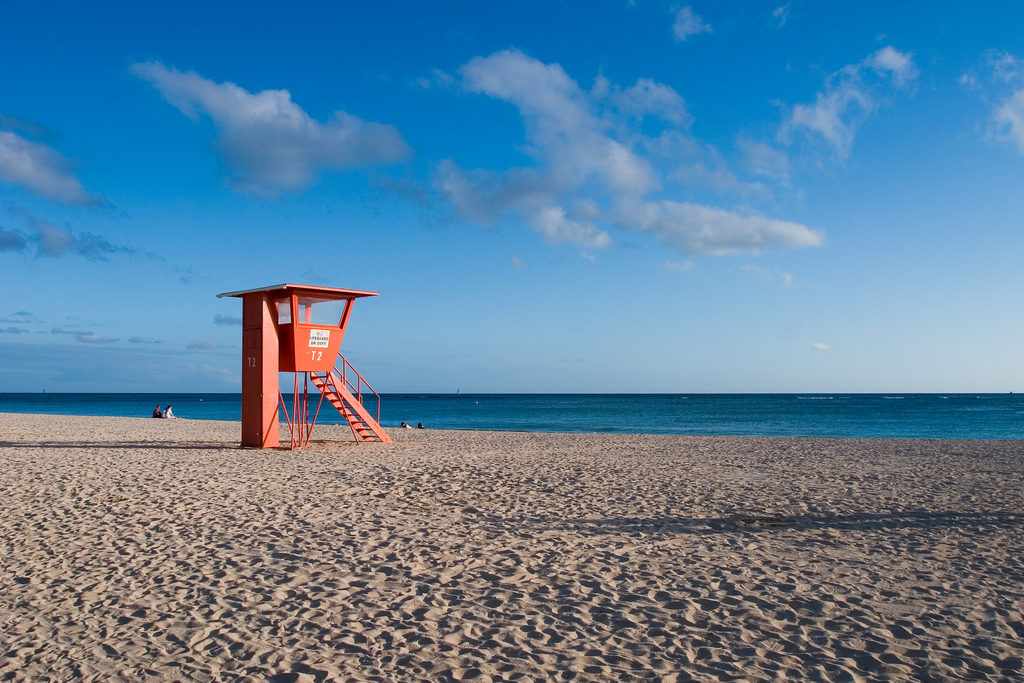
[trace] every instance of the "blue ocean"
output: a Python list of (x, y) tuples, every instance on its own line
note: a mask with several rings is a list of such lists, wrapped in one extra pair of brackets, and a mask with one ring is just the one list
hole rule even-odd
[[(551, 432), (764, 436), (861, 437), (968, 439), (1024, 439), (1024, 395), (1008, 394), (677, 394), (383, 394), (380, 413), (382, 426), (394, 428), (404, 422), (429, 428)], [(102, 394), (0, 393), (0, 412), (149, 417), (155, 405), (172, 404), (175, 415), (182, 418), (240, 420), (240, 394)], [(341, 423), (340, 416), (324, 403), (317, 421), (321, 423)]]

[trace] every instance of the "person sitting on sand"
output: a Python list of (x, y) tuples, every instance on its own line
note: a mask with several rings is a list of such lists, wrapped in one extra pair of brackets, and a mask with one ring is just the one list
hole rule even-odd
[(162, 407), (158, 404), (155, 408), (152, 414), (153, 419), (154, 418), (161, 418), (163, 415), (161, 408)]
[(405, 421), (401, 422), (401, 428), (404, 429), (412, 429), (412, 427), (405, 422), (403, 422)]
[(419, 429), (425, 429), (425, 428), (422, 422), (419, 422), (416, 428)]
[(170, 419), (175, 418), (172, 411), (172, 406), (168, 405), (166, 409), (163, 412), (161, 417)]

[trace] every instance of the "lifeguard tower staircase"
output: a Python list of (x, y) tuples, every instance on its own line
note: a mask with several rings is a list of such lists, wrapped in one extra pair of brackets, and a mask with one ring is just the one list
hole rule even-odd
[[(279, 414), (283, 412), (291, 435), (290, 449), (308, 444), (320, 410), (325, 400), (343, 416), (357, 441), (392, 442), (380, 425), (380, 397), (339, 351), (355, 299), (379, 295), (374, 292), (292, 284), (280, 284), (262, 288), (217, 294), (218, 298), (235, 297), (242, 299), (242, 445), (263, 448), (279, 447)], [(313, 322), (313, 305), (342, 301), (340, 320), (336, 323)], [(290, 414), (282, 391), (280, 373), (294, 373)]]

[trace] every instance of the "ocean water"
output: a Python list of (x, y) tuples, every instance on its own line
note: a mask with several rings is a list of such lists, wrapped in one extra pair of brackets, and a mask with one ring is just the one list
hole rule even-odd
[[(1013, 394), (587, 394), (383, 394), (380, 421), (385, 428), (397, 428), (402, 421), (430, 428), (554, 432), (631, 433), (704, 435), (864, 437), (970, 439), (1024, 439), (1024, 396)], [(172, 404), (177, 417), (200, 419), (240, 420), (240, 394), (0, 394), (0, 412), (149, 417), (155, 404)], [(341, 423), (341, 417), (325, 401), (317, 423)]]

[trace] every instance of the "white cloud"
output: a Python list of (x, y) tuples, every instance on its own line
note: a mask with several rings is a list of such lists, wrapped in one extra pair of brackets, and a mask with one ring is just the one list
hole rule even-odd
[[(612, 242), (608, 226), (647, 232), (675, 248), (694, 253), (716, 253), (773, 246), (802, 246), (820, 244), (822, 235), (799, 224), (754, 216), (744, 216), (711, 207), (653, 198), (663, 193), (664, 179), (761, 197), (770, 194), (763, 184), (740, 181), (713, 149), (700, 146), (677, 127), (690, 125), (684, 101), (673, 89), (643, 78), (630, 88), (621, 89), (600, 76), (588, 94), (557, 64), (545, 64), (513, 49), (470, 60), (460, 71), (464, 90), (507, 101), (517, 107), (526, 126), (526, 150), (536, 164), (501, 172), (461, 168), (453, 159), (444, 160), (435, 167), (433, 187), (465, 218), (489, 227), (504, 218), (524, 222), (551, 243), (567, 243), (590, 249), (608, 247)], [(664, 125), (655, 138), (639, 131), (635, 118), (656, 115)], [(705, 154), (709, 166), (698, 160), (679, 169), (679, 154)], [(662, 168), (672, 164), (675, 175)]]
[(225, 346), (217, 342), (209, 340), (196, 340), (191, 342), (187, 345), (187, 349), (194, 350), (215, 350), (225, 348)]
[(548, 242), (555, 244), (565, 242), (587, 247), (601, 248), (609, 246), (611, 242), (610, 238), (606, 232), (587, 222), (574, 220), (566, 215), (562, 208), (553, 206), (539, 208), (531, 222)]
[(1024, 89), (1018, 90), (995, 111), (994, 118), (1002, 134), (1016, 146), (1020, 152), (1024, 154)]
[(0, 251), (22, 251), (28, 246), (28, 241), (24, 234), (17, 231), (11, 230), (0, 229)]
[(818, 94), (815, 102), (811, 105), (794, 105), (789, 124), (795, 128), (804, 128), (817, 134), (833, 147), (839, 157), (844, 158), (849, 154), (855, 131), (855, 125), (847, 119), (847, 115), (854, 106), (866, 112), (870, 112), (874, 106), (869, 96), (854, 84), (848, 82)]
[(821, 342), (814, 342), (812, 346), (817, 350), (822, 351), (827, 351), (831, 350), (831, 346)]
[(636, 84), (627, 89), (615, 92), (612, 98), (619, 109), (626, 114), (641, 117), (651, 115), (659, 117), (666, 121), (683, 126), (688, 125), (690, 121), (683, 98), (672, 88), (649, 79), (642, 78), (638, 80)]
[(754, 174), (773, 179), (785, 185), (789, 181), (790, 164), (788, 156), (782, 151), (767, 144), (740, 137), (737, 141), (737, 145), (744, 156), (744, 165)]
[(221, 314), (216, 314), (213, 319), (214, 324), (224, 326), (241, 326), (242, 322), (242, 319), (236, 316)]
[(691, 261), (670, 261), (665, 264), (666, 269), (675, 272), (689, 272), (693, 270), (695, 264)]
[(847, 66), (831, 76), (822, 91), (818, 92), (813, 103), (795, 105), (789, 118), (780, 130), (779, 137), (782, 141), (788, 140), (790, 132), (795, 130), (816, 135), (829, 145), (838, 158), (843, 159), (849, 155), (856, 131), (862, 121), (877, 108), (878, 84), (870, 82), (868, 76), (873, 73), (881, 78), (882, 82), (890, 81), (893, 86), (900, 87), (915, 79), (917, 74), (911, 55), (887, 46), (871, 54), (860, 63)]
[(97, 199), (85, 191), (79, 181), (70, 170), (70, 163), (58, 152), (49, 146), (28, 140), (10, 131), (0, 131), (0, 180), (22, 186), (34, 193), (51, 200), (64, 203), (80, 205), (90, 205), (98, 203)]
[(996, 78), (1004, 82), (1013, 82), (1019, 79), (1024, 71), (1024, 60), (1006, 52), (994, 51), (986, 53), (985, 59)]
[(545, 138), (559, 135), (579, 127), (591, 129), (597, 124), (590, 114), (584, 93), (559, 65), (542, 63), (515, 50), (505, 50), (486, 57), (475, 57), (460, 70), (467, 91), (481, 93), (511, 102), (538, 128), (538, 133)]
[(18, 210), (35, 232), (28, 238), (36, 244), (38, 257), (58, 257), (68, 254), (75, 254), (91, 261), (105, 261), (115, 254), (125, 254), (130, 255), (136, 253), (132, 248), (115, 245), (101, 236), (88, 232), (76, 233), (69, 227), (56, 226), (23, 210)]
[(481, 170), (464, 171), (452, 159), (445, 159), (438, 163), (435, 169), (433, 182), (436, 189), (465, 217), (474, 222), (487, 226), (493, 225), (496, 221), (498, 213), (506, 207), (497, 205), (493, 200), (493, 196), (500, 184), (497, 174)]
[(979, 81), (976, 73), (972, 71), (967, 71), (960, 76), (957, 80), (958, 84), (968, 89), (973, 90), (979, 86)]
[(50, 256), (59, 256), (75, 248), (76, 240), (70, 229), (57, 227), (42, 221), (37, 221), (39, 251), (41, 255)]
[(526, 211), (549, 202), (553, 191), (560, 189), (542, 175), (529, 169), (516, 169), (503, 176), (487, 170), (463, 170), (453, 160), (447, 159), (436, 164), (434, 176), (434, 186), (466, 218), (485, 226), (495, 225), (501, 213)]
[(1008, 53), (992, 51), (986, 55), (986, 60), (996, 81), (1000, 84), (1006, 84), (1016, 87), (995, 109), (992, 116), (996, 129), (996, 136), (1015, 145), (1021, 153), (1024, 153), (1024, 86), (1024, 61)]
[(590, 175), (598, 176), (614, 189), (627, 192), (644, 193), (657, 184), (656, 176), (646, 162), (621, 143), (608, 137), (604, 131), (605, 125), (593, 112), (587, 96), (558, 64), (544, 64), (517, 51), (508, 50), (483, 58), (474, 58), (461, 71), (466, 89), (510, 102), (518, 108), (526, 123), (531, 140), (538, 148), (535, 153), (549, 163), (557, 182), (577, 182)]
[(772, 16), (778, 20), (778, 28), (780, 29), (784, 27), (788, 19), (791, 2), (779, 7), (778, 7), (772, 11)]
[(710, 168), (703, 162), (697, 162), (690, 165), (680, 167), (669, 175), (669, 179), (679, 182), (693, 185), (707, 187), (721, 193), (734, 193), (744, 196), (751, 196), (766, 197), (771, 196), (771, 191), (761, 182), (742, 182), (732, 171), (724, 167)]
[(642, 137), (638, 143), (650, 156), (677, 163), (680, 159), (696, 155), (702, 148), (693, 137), (682, 131), (674, 129), (663, 130), (657, 137)]
[(686, 6), (676, 11), (673, 26), (673, 33), (677, 42), (685, 41), (690, 37), (704, 32), (711, 33), (713, 28), (693, 12), (692, 7)]
[(435, 89), (435, 88), (445, 90), (453, 88), (455, 84), (456, 80), (454, 76), (440, 69), (434, 68), (429, 75), (415, 79), (412, 83), (416, 86), (426, 90)]
[(132, 73), (148, 81), (173, 105), (192, 120), (198, 120), (201, 112), (210, 117), (219, 133), (217, 144), (230, 171), (235, 188), (246, 193), (274, 196), (283, 191), (301, 190), (313, 184), (322, 170), (338, 170), (401, 161), (409, 156), (410, 150), (398, 130), (391, 126), (367, 121), (338, 110), (326, 124), (314, 120), (292, 100), (288, 90), (266, 90), (252, 94), (231, 82), (217, 83), (192, 72), (184, 73), (155, 62), (133, 64)]
[(78, 342), (90, 344), (107, 344), (119, 341), (115, 338), (110, 338), (96, 334), (90, 331), (72, 330), (68, 330), (58, 327), (54, 327), (50, 333), (54, 335), (66, 335), (73, 336)]
[(646, 203), (632, 214), (639, 221), (635, 228), (654, 234), (669, 245), (691, 253), (721, 254), (734, 251), (784, 246), (817, 246), (823, 243), (823, 235), (798, 223), (772, 219), (756, 215), (746, 216), (720, 209), (691, 203), (662, 200)]
[(890, 75), (896, 86), (902, 86), (917, 77), (918, 72), (914, 64), (910, 53), (901, 52), (889, 45), (875, 52), (865, 60), (865, 64), (880, 73)]
[(757, 265), (745, 264), (740, 269), (744, 272), (754, 276), (766, 284), (774, 284), (777, 282), (784, 287), (791, 287), (793, 283), (793, 274)]
[(118, 341), (116, 338), (110, 338), (96, 334), (89, 333), (85, 334), (81, 334), (76, 336), (78, 342), (90, 344), (109, 344)]
[(991, 139), (997, 139), (1013, 145), (1024, 155), (1024, 60), (1005, 52), (989, 51), (983, 56), (986, 68), (981, 74), (971, 70), (959, 77), (958, 83), (969, 89), (982, 92), (988, 100), (997, 102), (990, 116), (991, 125), (987, 135)]
[(14, 323), (23, 324), (39, 323), (43, 322), (30, 312), (26, 311), (18, 311), (11, 314), (6, 318), (0, 318), (0, 323)]

